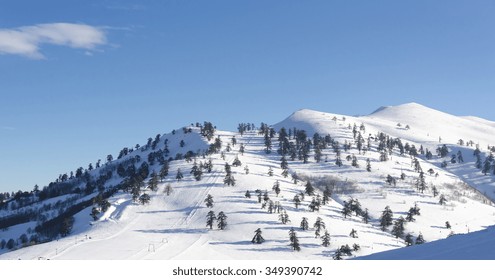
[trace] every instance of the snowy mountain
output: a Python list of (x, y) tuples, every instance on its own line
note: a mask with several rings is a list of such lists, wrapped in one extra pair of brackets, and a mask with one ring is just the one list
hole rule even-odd
[[(0, 259), (333, 259), (361, 257), (404, 247), (422, 237), (428, 243), (446, 239), (444, 244), (453, 244), (460, 234), (468, 235), (495, 224), (494, 161), (490, 153), (495, 127), (493, 122), (473, 117), (458, 117), (414, 103), (381, 108), (369, 115), (356, 117), (306, 110), (298, 111), (274, 126), (240, 124), (238, 132), (218, 131), (210, 123), (198, 124), (148, 139), (146, 145), (122, 149), (117, 160), (110, 157), (106, 162), (59, 177), (55, 182), (41, 189), (5, 197), (0, 205)], [(218, 220), (207, 226), (207, 216), (211, 210), (217, 218), (221, 211), (227, 216), (227, 226), (222, 230), (217, 226)], [(419, 248), (431, 245), (425, 244), (405, 249), (419, 259), (432, 257)], [(297, 246), (290, 246), (289, 231), (294, 228), (301, 251), (294, 250)], [(382, 215), (387, 206), (393, 213), (389, 224), (383, 225)], [(257, 229), (262, 230), (263, 243), (255, 244), (251, 242)], [(213, 207), (207, 207), (205, 201), (209, 194), (213, 199)], [(300, 228), (304, 217), (308, 222), (307, 229)], [(317, 232), (319, 218), (326, 225)], [(326, 231), (329, 238), (327, 246), (323, 246)], [(316, 189), (312, 195), (308, 182)], [(391, 258), (401, 258), (400, 251)], [(282, 162), (282, 156), (288, 162), (286, 167)], [(179, 169), (184, 176), (177, 179)], [(447, 256), (437, 253), (438, 259)]]

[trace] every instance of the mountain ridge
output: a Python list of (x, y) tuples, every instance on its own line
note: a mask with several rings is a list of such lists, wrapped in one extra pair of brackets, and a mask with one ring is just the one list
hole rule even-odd
[[(459, 129), (435, 130), (436, 125), (424, 124), (424, 116), (411, 116), (420, 113), (438, 116), (446, 127), (459, 118), (415, 103), (386, 107), (367, 116), (354, 117), (305, 109), (298, 110), (282, 121), (272, 126), (253, 127), (249, 124), (240, 124), (238, 132), (218, 131), (211, 123), (197, 124), (151, 138), (144, 146), (122, 149), (119, 159), (111, 160), (92, 170), (82, 170), (80, 177), (60, 181), (39, 193), (31, 192), (5, 202), (0, 213), (0, 223), (11, 224), (0, 236), (6, 243), (0, 250), (0, 259), (88, 259), (95, 258), (110, 259), (314, 259), (335, 258), (344, 245), (360, 245), (352, 256), (363, 256), (406, 246), (405, 234), (424, 235), (427, 241), (441, 240), (454, 233), (473, 232), (495, 224), (493, 201), (495, 197), (493, 180), (475, 167), (474, 145), (457, 144)], [(108, 200), (109, 208), (91, 219), (92, 207), (100, 207), (95, 203), (74, 214), (74, 223), (68, 236), (57, 241), (35, 245), (44, 233), (38, 228), (81, 203), (89, 203), (99, 195)], [(405, 232), (396, 239), (391, 225), (380, 230), (380, 217), (386, 205), (394, 211), (393, 224), (406, 215), (416, 204), (422, 212), (405, 225)], [(208, 211), (224, 211), (230, 219), (226, 230), (211, 230), (204, 225)], [(322, 218), (332, 239), (328, 247), (323, 247), (313, 225), (318, 218)], [(149, 196), (151, 201), (143, 206), (132, 196), (131, 179), (142, 173), (142, 185), (134, 189)], [(368, 224), (363, 221), (363, 212), (343, 216), (346, 205), (358, 202), (369, 211)], [(157, 185), (156, 191), (146, 188), (154, 174), (160, 173), (166, 161), (170, 165), (168, 173)], [(290, 249), (287, 232), (294, 227), (301, 240), (301, 254)], [(315, 194), (301, 201), (299, 206), (294, 205), (294, 198), (307, 190), (307, 181), (315, 185)], [(258, 246), (250, 242), (257, 227), (263, 230), (266, 243)], [(332, 191), (328, 204), (318, 206), (319, 210), (312, 210), (315, 201), (322, 198), (329, 185)], [(12, 223), (7, 217), (27, 213), (28, 222)], [(226, 164), (230, 165), (236, 186), (227, 185)], [(471, 136), (484, 140), (490, 132), (470, 129)], [(205, 207), (204, 202), (206, 195), (213, 195), (215, 202), (213, 208)], [(310, 223), (308, 231), (300, 229), (300, 220), (306, 216)], [(464, 157), (463, 162), (449, 163), (450, 155), (458, 157), (460, 152)], [(424, 171), (424, 190), (419, 190), (418, 183), (421, 177), (418, 167)], [(433, 135), (428, 135), (430, 130), (444, 133), (442, 142)], [(281, 217), (287, 211), (291, 221), (283, 224)], [(447, 156), (435, 155), (446, 144)], [(196, 164), (204, 171), (201, 176), (193, 172)], [(287, 158), (288, 168), (282, 168), (281, 155)], [(481, 157), (489, 158), (489, 152), (481, 147)], [(291, 137), (277, 134), (284, 127)], [(439, 194), (445, 195), (447, 203), (439, 203)], [(463, 125), (474, 126), (476, 120), (467, 120)], [(424, 150), (430, 150), (434, 155), (428, 159)], [(204, 166), (211, 161), (211, 171), (207, 172)], [(175, 179), (180, 169), (184, 179)], [(166, 195), (169, 184), (175, 191)], [(41, 199), (40, 193), (46, 193), (49, 199)], [(232, 166), (238, 158), (242, 166)], [(350, 236), (351, 230), (357, 232), (357, 238)], [(269, 210), (272, 203), (281, 207)], [(13, 248), (7, 249), (11, 238)], [(444, 227), (449, 220), (452, 228)], [(253, 198), (245, 197), (249, 191)], [(298, 183), (292, 182), (296, 175)], [(473, 220), (474, 212), (479, 217)]]

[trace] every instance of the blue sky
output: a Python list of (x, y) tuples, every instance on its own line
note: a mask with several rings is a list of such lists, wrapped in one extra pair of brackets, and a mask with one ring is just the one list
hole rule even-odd
[(457, 115), (474, 115), (494, 120), (495, 60), (495, 3), (488, 1), (213, 1), (48, 0), (44, 1), (4, 0), (0, 10), (0, 191), (29, 190), (37, 183), (42, 187), (62, 174), (117, 153), (122, 147), (145, 143), (146, 138), (198, 121), (210, 120), (221, 129), (234, 130), (238, 122), (275, 123), (301, 108), (346, 114), (366, 114), (383, 105), (395, 105), (413, 101)]

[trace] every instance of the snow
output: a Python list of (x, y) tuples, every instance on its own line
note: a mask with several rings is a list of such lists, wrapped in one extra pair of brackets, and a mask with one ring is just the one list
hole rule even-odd
[(495, 240), (493, 237), (495, 233), (495, 228), (493, 226), (481, 231), (468, 234), (461, 234), (452, 236), (446, 239), (415, 246), (384, 252), (358, 258), (360, 260), (495, 260)]
[[(341, 143), (354, 142), (352, 130), (348, 126), (365, 124), (364, 138), (382, 132), (418, 147), (422, 145), (434, 152), (438, 145), (446, 144), (452, 152), (462, 151), (466, 162), (439, 167), (443, 159), (426, 160), (423, 156), (418, 157), (423, 170), (433, 169), (439, 176), (425, 175), (428, 186), (434, 185), (448, 200), (447, 205), (440, 205), (429, 189), (420, 194), (413, 185), (419, 174), (413, 170), (410, 155), (399, 155), (395, 150), (388, 162), (380, 162), (375, 141), (367, 154), (361, 154), (354, 148), (348, 152), (342, 151), (343, 167), (337, 167), (334, 163), (335, 154), (332, 149), (323, 150), (323, 158), (328, 157), (328, 162), (315, 162), (313, 158), (307, 163), (289, 161), (290, 171), (305, 176), (314, 177), (329, 176), (357, 187), (353, 192), (334, 193), (329, 204), (322, 207), (318, 213), (307, 210), (311, 198), (306, 198), (297, 210), (291, 199), (304, 189), (304, 181), (297, 184), (281, 176), (280, 157), (276, 152), (278, 144), (275, 137), (273, 152), (269, 154), (264, 153), (263, 138), (254, 131), (243, 134), (217, 130), (223, 142), (223, 151), (232, 137), (236, 137), (238, 144), (225, 154), (225, 161), (219, 154), (211, 155), (214, 166), (212, 173), (203, 175), (203, 179), (198, 182), (189, 174), (192, 164), (183, 160), (170, 162), (169, 177), (159, 185), (158, 192), (150, 192), (151, 204), (142, 206), (133, 202), (129, 194), (120, 192), (109, 199), (111, 206), (97, 221), (92, 221), (89, 207), (76, 215), (74, 229), (70, 236), (51, 242), (0, 254), (0, 259), (171, 259), (175, 260), (230, 259), (300, 260), (319, 259), (330, 259), (340, 246), (358, 244), (362, 247), (353, 256), (390, 256), (377, 254), (404, 247), (405, 242), (380, 229), (378, 219), (386, 205), (391, 207), (395, 219), (406, 214), (416, 203), (422, 210), (415, 222), (406, 223), (406, 232), (416, 237), (420, 232), (431, 243), (451, 244), (465, 236), (469, 242), (473, 233), (495, 224), (495, 208), (490, 200), (495, 200), (495, 184), (492, 176), (484, 176), (474, 167), (473, 148), (456, 144), (459, 139), (470, 140), (480, 144), (483, 154), (487, 156), (486, 148), (495, 132), (495, 126), (489, 121), (471, 117), (457, 117), (414, 103), (383, 107), (367, 116), (353, 117), (304, 109), (296, 112), (283, 121), (273, 126), (277, 131), (280, 127), (304, 129), (310, 138), (316, 132), (323, 136), (328, 134)], [(175, 135), (164, 134), (157, 149), (163, 148), (163, 139), (169, 139), (170, 156), (191, 150), (195, 152), (207, 149), (209, 142), (200, 136), (197, 129), (193, 127), (193, 132), (185, 134), (179, 129)], [(255, 192), (267, 190), (271, 199), (280, 203), (287, 212), (291, 221), (285, 225), (280, 222), (277, 214), (270, 214), (259, 205)], [(343, 218), (341, 213), (343, 202), (351, 198), (358, 199), (364, 208), (368, 208), (371, 218), (370, 224), (363, 223), (360, 217)], [(205, 226), (206, 214), (211, 210), (217, 214), (223, 210), (228, 217), (227, 230), (210, 229)], [(316, 238), (312, 226), (317, 217), (322, 217), (331, 235), (331, 247), (322, 247), (320, 238)], [(404, 258), (435, 258), (433, 250), (424, 252), (430, 243), (398, 251), (404, 253)], [(223, 184), (225, 162), (231, 163), (237, 155), (241, 161), (242, 167), (231, 167), (237, 184), (231, 188)], [(0, 232), (0, 239), (16, 238), (29, 227), (34, 227), (30, 224), (14, 226), (6, 232)], [(289, 247), (288, 232), (294, 226), (301, 244), (301, 252), (293, 252)], [(405, 180), (398, 180), (396, 186), (390, 186), (384, 182), (388, 174), (398, 178), (402, 171), (407, 175)], [(262, 244), (252, 244), (251, 240), (257, 227), (261, 229), (266, 242)], [(144, 161), (150, 151), (137, 150), (115, 163), (139, 155)], [(353, 167), (344, 159), (348, 155), (356, 155), (360, 168)], [(310, 226), (309, 232), (299, 229), (300, 220), (307, 216)], [(215, 201), (212, 209), (205, 207), (204, 200), (209, 193)], [(281, 185), (281, 192), (278, 197), (271, 188), (277, 180)], [(175, 174), (180, 167), (185, 177), (180, 183), (175, 180)], [(172, 194), (168, 197), (163, 190), (168, 183), (174, 188)], [(367, 158), (371, 159), (372, 172), (367, 172), (365, 167)], [(241, 142), (247, 147), (244, 156), (238, 153)], [(360, 238), (350, 238), (351, 229), (356, 229)], [(108, 184), (116, 185), (120, 180), (115, 176)], [(149, 170), (158, 172), (160, 167), (157, 163)], [(252, 198), (243, 197), (247, 189), (251, 192)], [(450, 221), (452, 229), (445, 229), (445, 221)], [(267, 176), (270, 166), (274, 171), (274, 176)], [(180, 140), (186, 141), (186, 147), (179, 147)], [(476, 236), (483, 238), (488, 235), (480, 232)], [(247, 164), (250, 172), (245, 175), (244, 168)], [(197, 162), (209, 160), (200, 156)], [(451, 233), (460, 234), (446, 239)], [(458, 258), (477, 258), (471, 255)]]

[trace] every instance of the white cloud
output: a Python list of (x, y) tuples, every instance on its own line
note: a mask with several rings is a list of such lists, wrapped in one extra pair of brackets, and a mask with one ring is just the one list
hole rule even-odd
[(48, 44), (88, 50), (94, 50), (97, 46), (107, 44), (106, 35), (102, 28), (95, 27), (83, 24), (61, 23), (51, 23), (49, 24), (41, 24), (10, 29), (0, 29), (0, 54), (8, 54), (19, 55), (35, 59), (42, 59), (44, 57), (40, 50), (41, 45)]

